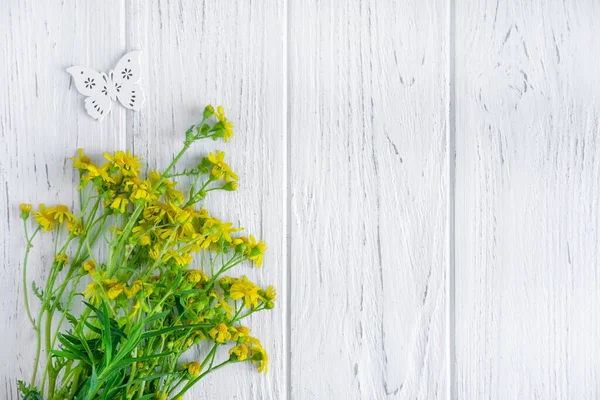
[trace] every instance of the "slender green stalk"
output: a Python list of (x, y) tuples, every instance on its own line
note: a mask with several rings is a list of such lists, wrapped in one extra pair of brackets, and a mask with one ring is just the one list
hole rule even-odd
[(221, 368), (226, 365), (236, 362), (229, 359), (213, 367), (211, 367), (197, 377), (190, 381), (185, 385), (183, 389), (169, 399), (174, 400), (181, 396), (182, 396), (198, 382), (210, 373)]
[(28, 297), (27, 272), (28, 258), (31, 248), (33, 247), (32, 242), (36, 235), (40, 231), (41, 227), (38, 227), (34, 232), (31, 237), (28, 237), (26, 220), (24, 218), (24, 227), (27, 244), (23, 263), (23, 285), (24, 301), (28, 317), (34, 329), (37, 329), (36, 324), (32, 316), (30, 309)]

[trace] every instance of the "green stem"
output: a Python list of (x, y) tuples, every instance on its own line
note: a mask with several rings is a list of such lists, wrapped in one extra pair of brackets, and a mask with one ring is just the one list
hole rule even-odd
[(231, 321), (232, 323), (235, 322), (239, 321), (245, 318), (254, 313), (259, 311), (264, 310), (264, 305), (262, 305), (246, 313), (239, 317), (235, 318)]
[(30, 251), (33, 246), (32, 241), (40, 230), (41, 229), (39, 226), (30, 238), (28, 237), (26, 221), (24, 219), (24, 226), (25, 234), (27, 242), (27, 250), (26, 248), (23, 264), (23, 285), (24, 301), (28, 317), (31, 322), (35, 331), (36, 325), (31, 313), (29, 304), (28, 295), (27, 274), (27, 270), (28, 258)]
[(175, 400), (179, 397), (184, 395), (191, 387), (203, 378), (208, 374), (226, 365), (238, 361), (233, 361), (229, 359), (214, 367), (211, 367), (194, 379), (189, 381), (187, 385), (185, 385), (183, 389), (173, 396), (172, 396), (170, 400)]

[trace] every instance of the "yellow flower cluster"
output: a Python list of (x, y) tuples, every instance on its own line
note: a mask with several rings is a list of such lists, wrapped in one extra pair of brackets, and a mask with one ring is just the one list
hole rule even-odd
[(239, 361), (246, 361), (244, 360), (249, 359), (257, 364), (259, 372), (264, 372), (265, 374), (268, 370), (268, 355), (258, 339), (250, 335), (250, 330), (244, 326), (230, 328), (236, 333), (233, 336), (237, 343), (238, 344), (229, 350), (230, 355)]
[[(227, 163), (223, 151), (210, 152), (194, 169), (176, 173), (171, 170), (192, 142), (202, 138), (222, 139), (226, 141), (233, 136), (233, 125), (226, 118), (221, 107), (207, 106), (204, 111), (202, 123), (187, 130), (183, 149), (164, 171), (143, 172), (142, 160), (128, 151), (105, 152), (103, 162), (96, 163), (80, 149), (72, 161), (80, 176), (81, 214), (76, 216), (64, 205), (48, 207), (42, 203), (36, 211), (29, 203), (20, 205), (22, 219), (28, 220), (31, 213), (38, 226), (33, 236), (27, 238), (29, 244), (37, 232), (55, 231), (56, 246), (48, 286), (42, 291), (33, 289), (42, 301), (47, 320), (51, 321), (56, 309), (74, 326), (66, 333), (42, 342), (49, 343), (61, 342), (60, 348), (46, 349), (56, 367), (55, 376), (71, 376), (59, 369), (68, 363), (77, 369), (79, 383), (90, 378), (88, 347), (92, 347), (99, 379), (107, 375), (124, 380), (111, 383), (119, 398), (157, 397), (179, 399), (190, 386), (213, 369), (217, 349), (229, 345), (229, 358), (223, 363), (254, 362), (261, 373), (268, 370), (268, 355), (259, 341), (242, 322), (253, 313), (274, 308), (276, 293), (272, 285), (264, 288), (250, 281), (247, 276), (232, 277), (228, 271), (248, 260), (257, 267), (261, 267), (267, 245), (252, 235), (242, 236), (238, 227), (209, 213), (203, 203), (209, 193), (219, 190), (227, 192), (236, 190), (239, 177)], [(209, 342), (212, 348), (204, 360), (178, 364), (178, 359), (188, 348), (203, 341)], [(76, 317), (70, 307), (83, 281), (86, 285), (81, 294), (87, 299), (85, 312)], [(67, 378), (60, 392), (44, 394), (44, 398), (58, 398), (71, 389)], [(178, 187), (177, 176), (187, 176), (192, 185), (184, 192)], [(28, 309), (29, 317), (37, 332), (41, 331)], [(111, 362), (118, 357), (132, 359), (126, 363)], [(63, 224), (68, 232), (66, 242), (61, 233)], [(101, 368), (125, 368), (108, 372)], [(63, 293), (73, 287), (69, 295)], [(127, 354), (116, 354), (125, 349)], [(96, 250), (104, 244), (103, 251)]]
[[(50, 231), (54, 229), (57, 224), (61, 224), (65, 222), (72, 223), (75, 221), (75, 217), (69, 210), (67, 206), (63, 205), (58, 205), (54, 207), (47, 208), (44, 204), (40, 204), (40, 210), (34, 212), (34, 217), (37, 223), (42, 227), (44, 231)], [(31, 205), (22, 205), (20, 210), (28, 209), (27, 214), (31, 209)]]

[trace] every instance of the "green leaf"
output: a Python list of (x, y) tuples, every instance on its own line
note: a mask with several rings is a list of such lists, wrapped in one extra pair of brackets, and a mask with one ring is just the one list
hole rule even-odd
[(36, 281), (32, 281), (32, 290), (36, 297), (38, 297), (42, 302), (44, 293), (42, 289), (38, 288), (35, 282)]
[[(93, 369), (94, 367), (95, 359), (94, 354), (89, 345), (87, 340), (84, 340), (81, 342), (86, 352), (89, 357), (90, 361), (90, 366), (91, 364)], [(95, 368), (93, 371), (95, 375)], [(94, 348), (96, 348), (95, 345)]]
[(156, 314), (146, 319), (144, 323), (149, 324), (153, 322), (164, 318), (170, 314), (170, 311), (165, 311), (158, 314)]
[(28, 384), (23, 381), (19, 380), (18, 383), (18, 388), (19, 392), (23, 395), (23, 400), (43, 400), (43, 399), (35, 387)]
[(134, 363), (135, 362), (140, 362), (150, 360), (156, 358), (166, 357), (167, 356), (176, 353), (176, 351), (169, 351), (167, 352), (166, 352), (144, 356), (132, 358), (123, 359), (120, 363), (114, 365), (113, 368), (120, 368), (127, 367)]
[(78, 320), (72, 314), (68, 313), (66, 313), (65, 316), (69, 323), (74, 327), (78, 324)]
[(102, 335), (102, 331), (101, 329), (96, 327), (90, 323), (86, 321), (84, 324), (89, 328), (87, 329), (89, 329), (95, 333), (99, 335)]
[(189, 289), (191, 290), (187, 290), (177, 293), (183, 296), (183, 295), (194, 294), (204, 293), (208, 290), (204, 289)]
[(77, 357), (81, 359), (85, 358), (84, 357), (84, 353), (85, 348), (82, 342), (75, 338), (68, 335), (59, 334), (58, 339), (63, 346), (63, 350), (67, 350), (72, 353)]
[[(162, 377), (170, 375), (169, 371), (164, 373), (160, 373), (140, 378), (134, 380), (130, 382), (128, 382), (116, 388), (115, 389), (111, 395), (118, 393), (118, 390), (131, 385), (148, 381), (153, 381), (151, 380), (162, 378)], [(108, 397), (111, 398), (113, 397)], [(146, 397), (141, 397), (144, 398)]]
[(142, 334), (142, 338), (145, 339), (157, 336), (160, 336), (167, 333), (179, 330), (184, 330), (198, 328), (207, 328), (213, 326), (209, 324), (192, 324), (190, 325), (182, 325), (165, 328), (164, 329), (148, 331)]
[(102, 302), (102, 310), (104, 326), (102, 340), (105, 350), (105, 361), (106, 365), (109, 365), (112, 359), (113, 351), (113, 343), (111, 333), (111, 329), (110, 318), (108, 312), (108, 308), (104, 302)]
[[(120, 385), (123, 381), (124, 375), (120, 373), (115, 373), (109, 378), (103, 386), (103, 393), (101, 399), (104, 400), (111, 400), (115, 398), (118, 394), (118, 390), (112, 390), (116, 385)], [(122, 386), (118, 386), (117, 389), (121, 387)]]
[(51, 353), (53, 357), (60, 357), (72, 360), (79, 361), (79, 360), (84, 362), (87, 364), (91, 364), (89, 360), (85, 355), (81, 354), (76, 355), (76, 354), (62, 350), (51, 350)]

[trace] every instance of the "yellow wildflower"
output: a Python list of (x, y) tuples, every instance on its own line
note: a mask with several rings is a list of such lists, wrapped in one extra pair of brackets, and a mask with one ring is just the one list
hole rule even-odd
[(221, 308), (225, 311), (225, 314), (227, 318), (231, 318), (233, 314), (233, 309), (226, 300), (220, 299), (219, 299), (217, 303), (217, 304), (216, 308), (220, 307)]
[(240, 342), (245, 342), (246, 338), (250, 336), (250, 329), (244, 326), (240, 326), (236, 327), (231, 327), (231, 331), (233, 332), (232, 340)]
[(142, 181), (141, 179), (135, 177), (125, 182), (125, 189), (131, 192), (131, 199), (135, 200), (140, 199), (151, 199), (152, 197), (150, 192), (152, 187), (151, 183), (147, 180)]
[(209, 331), (209, 334), (216, 342), (221, 343), (231, 339), (231, 335), (226, 325), (222, 323), (218, 324)]
[(275, 301), (276, 299), (276, 291), (274, 287), (275, 286), (269, 286), (265, 291), (265, 296), (264, 296), (266, 300), (270, 300)]
[[(155, 170), (151, 170), (148, 175), (152, 183), (155, 184), (162, 178), (162, 174)], [(168, 179), (163, 179), (163, 180), (160, 185), (166, 185), (167, 188), (172, 188), (177, 185), (177, 182), (174, 182)]]
[(184, 368), (187, 369), (188, 373), (193, 376), (198, 376), (200, 373), (200, 364), (197, 362), (191, 362), (183, 365)]
[(258, 371), (266, 373), (268, 372), (268, 356), (266, 352), (257, 338), (250, 337), (248, 341), (249, 345), (249, 348), (252, 353), (252, 359), (254, 363), (258, 365)]
[(143, 216), (145, 220), (151, 223), (155, 223), (161, 220), (165, 215), (167, 211), (166, 206), (165, 208), (161, 202), (157, 204), (149, 205), (143, 209)]
[(111, 165), (107, 163), (100, 168), (93, 164), (88, 164), (85, 168), (88, 172), (86, 176), (81, 179), (86, 182), (94, 179), (101, 176), (102, 181), (109, 183), (115, 183), (114, 179), (108, 175), (108, 171)]
[(215, 115), (223, 125), (224, 131), (224, 141), (227, 142), (229, 138), (233, 136), (233, 124), (227, 120), (224, 114), (223, 107), (218, 105), (217, 109), (217, 113)]
[(96, 265), (94, 261), (92, 260), (88, 260), (84, 262), (83, 267), (85, 271), (87, 271), (90, 276), (93, 276), (96, 272)]
[(151, 227), (144, 220), (140, 220), (140, 224), (133, 228), (132, 233), (134, 237), (138, 238), (144, 235), (149, 231), (151, 230)]
[(124, 291), (127, 298), (130, 298), (136, 295), (142, 288), (143, 284), (141, 280), (135, 280), (129, 288), (125, 288)]
[(108, 286), (112, 285), (119, 282), (117, 278), (110, 278), (110, 279), (105, 277), (105, 274), (103, 274), (103, 277), (101, 281), (102, 284)]
[(168, 250), (165, 254), (163, 261), (167, 261), (171, 259), (174, 259), (179, 266), (185, 266), (189, 264), (193, 261), (191, 255), (187, 254), (181, 254), (173, 250)]
[(67, 255), (63, 253), (58, 253), (55, 258), (55, 262), (58, 264), (62, 264), (64, 265), (68, 263), (68, 257)]
[(199, 270), (187, 270), (185, 276), (186, 281), (190, 283), (207, 282), (209, 279), (207, 275), (203, 271)]
[(93, 304), (98, 304), (100, 301), (100, 289), (99, 291), (100, 285), (96, 282), (94, 281), (87, 285), (86, 289), (83, 292), (84, 297), (89, 298)]
[(132, 307), (132, 311), (129, 315), (130, 320), (131, 319), (136, 316), (140, 308), (140, 302), (138, 301), (136, 301)]
[(48, 211), (44, 204), (40, 204), (40, 211), (35, 211), (34, 216), (37, 223), (43, 228), (44, 232), (54, 230), (54, 219), (52, 215)]
[(75, 220), (75, 216), (70, 212), (67, 206), (63, 205), (58, 205), (47, 209), (48, 214), (52, 216), (54, 220), (60, 222), (58, 223), (63, 223), (65, 219), (68, 221), (72, 222)]
[(201, 248), (207, 248), (213, 243), (217, 243), (223, 237), (228, 243), (232, 243), (231, 233), (237, 231), (244, 229), (242, 228), (232, 228), (232, 222), (222, 223), (219, 219), (215, 218), (209, 217), (204, 222), (202, 226), (202, 232), (205, 236), (205, 237), (201, 244)]
[[(199, 343), (201, 340), (205, 340), (206, 338), (204, 334), (200, 331), (194, 333), (186, 340), (185, 345), (186, 348), (190, 347), (191, 345), (195, 343)], [(200, 322), (201, 321), (203, 319), (199, 318)]]
[(74, 162), (73, 167), (80, 170), (84, 170), (88, 168), (87, 167), (91, 162), (90, 158), (84, 155), (83, 153), (83, 149), (80, 148), (77, 150), (79, 158), (72, 158), (70, 159)]
[(178, 205), (184, 202), (185, 198), (182, 192), (176, 189), (168, 188), (165, 194), (165, 199), (169, 202), (173, 204)]
[(210, 153), (207, 159), (213, 166), (211, 173), (212, 176), (218, 179), (224, 178), (227, 182), (232, 181), (237, 181), (238, 177), (224, 161), (225, 153), (221, 151), (216, 151), (216, 154)]
[(118, 167), (122, 174), (127, 177), (134, 177), (138, 175), (141, 164), (138, 156), (132, 156), (130, 151), (125, 152), (121, 151), (117, 151), (112, 155), (104, 152), (104, 157)]
[(250, 242), (247, 251), (248, 258), (254, 262), (257, 267), (261, 267), (263, 260), (263, 255), (267, 247), (265, 243), (262, 240), (257, 243), (255, 238), (250, 234)]
[(173, 223), (181, 224), (190, 223), (192, 219), (193, 215), (193, 209), (188, 209), (190, 208), (183, 209), (179, 207), (174, 204), (169, 204), (168, 213), (169, 220)]
[(246, 276), (243, 276), (242, 279), (236, 279), (230, 289), (230, 295), (233, 300), (243, 299), (246, 307), (254, 307), (258, 306), (259, 298), (260, 300), (259, 291), (261, 289), (248, 280)]
[(121, 293), (123, 293), (126, 288), (126, 285), (122, 283), (116, 283), (112, 285), (111, 284), (107, 292), (107, 297), (112, 300), (113, 299), (117, 298)]
[(243, 361), (247, 359), (249, 350), (247, 346), (243, 344), (241, 344), (234, 347), (232, 347), (229, 351), (230, 355), (232, 355), (236, 357), (238, 361)]
[(72, 233), (75, 236), (77, 236), (81, 234), (83, 230), (83, 227), (81, 223), (77, 222), (69, 222), (71, 221), (67, 222), (67, 227), (68, 231)]
[(265, 301), (265, 305), (267, 309), (271, 309), (274, 308), (274, 303), (276, 300), (276, 291), (274, 287), (275, 286), (270, 286), (263, 292), (259, 292), (264, 299)]
[(160, 255), (160, 251), (157, 245), (154, 245), (149, 251), (149, 256), (154, 260), (158, 259), (159, 255)]
[(129, 203), (129, 201), (125, 196), (122, 195), (116, 196), (110, 206), (111, 210), (112, 209), (118, 210), (121, 214), (125, 213), (127, 204)]
[(262, 372), (266, 374), (268, 371), (268, 355), (264, 349), (264, 348), (260, 347), (259, 352), (261, 359), (255, 362), (258, 366), (258, 372)]

